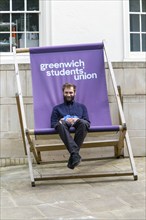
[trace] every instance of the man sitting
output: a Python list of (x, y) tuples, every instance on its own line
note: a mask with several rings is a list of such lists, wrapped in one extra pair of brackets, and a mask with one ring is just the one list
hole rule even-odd
[[(80, 148), (87, 134), (88, 130), (90, 126), (90, 123), (86, 106), (80, 103), (74, 101), (74, 100), (76, 93), (76, 86), (72, 84), (68, 83), (65, 83), (62, 88), (63, 93), (64, 101), (63, 103), (56, 106), (53, 109), (51, 117), (51, 127), (55, 128), (70, 154), (70, 156), (67, 164), (68, 168), (73, 169), (79, 164), (81, 160), (81, 156), (79, 154)], [(75, 133), (74, 138), (71, 136), (70, 131), (70, 127), (74, 127), (75, 129)]]

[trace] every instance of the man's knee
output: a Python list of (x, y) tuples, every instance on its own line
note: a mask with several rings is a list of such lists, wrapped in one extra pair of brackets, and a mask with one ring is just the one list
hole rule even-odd
[(68, 129), (68, 124), (63, 120), (61, 121), (60, 121), (56, 124), (55, 129), (58, 131), (64, 129)]
[(79, 119), (79, 121), (78, 119), (74, 126), (76, 128), (80, 127), (84, 130), (87, 130), (88, 131), (90, 127), (90, 123), (87, 121), (83, 119)]

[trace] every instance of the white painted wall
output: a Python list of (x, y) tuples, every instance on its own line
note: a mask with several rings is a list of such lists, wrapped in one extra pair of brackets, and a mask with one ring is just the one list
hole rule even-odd
[(95, 1), (52, 1), (52, 45), (61, 44), (86, 43), (91, 42), (99, 42), (105, 39), (108, 45), (110, 53), (110, 56), (113, 61), (123, 61), (123, 35), (124, 37), (123, 30), (123, 23), (122, 0), (97, 0)]

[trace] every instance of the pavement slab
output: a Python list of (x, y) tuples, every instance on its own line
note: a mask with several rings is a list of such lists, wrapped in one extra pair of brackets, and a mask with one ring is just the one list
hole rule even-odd
[[(114, 177), (86, 178), (72, 179), (44, 181), (37, 182), (35, 187), (31, 187), (28, 165), (21, 165), (5, 167), (0, 168), (1, 175), (0, 184), (0, 194), (1, 198), (0, 209), (0, 220), (77, 220), (91, 220), (89, 219), (98, 220), (146, 220), (146, 186), (145, 182), (146, 172), (146, 157), (136, 157), (135, 161), (138, 174), (138, 180), (134, 181), (132, 176)], [(91, 168), (92, 171), (103, 170), (110, 170), (110, 168), (115, 169), (123, 170), (129, 167), (128, 157), (123, 159), (107, 161), (99, 161), (97, 167), (94, 162), (90, 161), (83, 162), (73, 171), (74, 173), (83, 172), (89, 172)], [(66, 167), (66, 162), (58, 164), (51, 164), (40, 166), (34, 165), (34, 167), (36, 174), (41, 173), (46, 174), (49, 169), (51, 173), (61, 173), (66, 172), (68, 173), (73, 172)]]

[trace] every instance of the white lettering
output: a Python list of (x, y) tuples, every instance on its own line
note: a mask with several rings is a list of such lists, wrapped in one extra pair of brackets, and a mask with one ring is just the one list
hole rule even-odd
[(50, 77), (54, 77), (63, 76), (67, 75), (67, 76), (71, 75), (73, 76), (75, 80), (86, 80), (97, 79), (97, 73), (87, 73), (84, 71), (85, 67), (85, 62), (81, 59), (77, 60), (72, 60), (71, 62), (67, 62), (53, 63), (45, 63), (40, 64), (40, 71), (44, 72), (44, 71), (46, 72), (46, 76)]
[(89, 74), (91, 73), (87, 74), (86, 73), (79, 75), (75, 75), (74, 78), (76, 80), (87, 80), (88, 78), (88, 80), (92, 79), (96, 79), (97, 78), (97, 74), (95, 73), (93, 73)]

